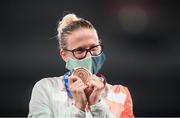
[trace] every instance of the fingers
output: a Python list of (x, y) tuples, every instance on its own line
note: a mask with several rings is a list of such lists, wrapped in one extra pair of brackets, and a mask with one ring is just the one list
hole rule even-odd
[(92, 77), (89, 84), (89, 87), (96, 89), (103, 89), (104, 87), (104, 82), (99, 80), (100, 79), (96, 77), (98, 76), (92, 75)]
[(78, 80), (78, 77), (74, 76), (70, 76), (68, 84), (69, 84), (69, 86), (73, 83)]
[(69, 87), (71, 92), (84, 92), (85, 88), (87, 88), (87, 84), (86, 86), (79, 77), (75, 76), (71, 76), (69, 79)]
[(85, 85), (81, 79), (79, 77), (75, 76), (71, 75), (73, 76), (70, 76), (68, 84), (69, 84), (69, 88), (72, 96), (75, 102), (75, 106), (80, 109), (83, 110), (84, 110), (87, 103), (87, 98), (85, 92), (86, 87), (87, 89), (87, 85)]

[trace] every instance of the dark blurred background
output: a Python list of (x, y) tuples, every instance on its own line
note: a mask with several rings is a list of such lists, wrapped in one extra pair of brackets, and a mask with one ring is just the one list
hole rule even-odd
[(64, 67), (65, 65), (63, 61), (59, 58), (58, 51), (58, 43), (56, 38), (57, 32), (57, 23), (62, 16), (68, 12), (72, 12), (92, 22), (96, 28), (99, 34), (99, 36), (103, 41), (105, 49), (104, 49), (107, 59), (103, 69), (101, 70), (106, 76), (110, 84), (121, 84), (127, 86), (131, 93), (134, 105), (134, 112), (135, 116), (180, 116), (180, 96), (179, 92), (180, 74), (180, 57), (179, 53), (180, 49), (180, 12), (180, 5), (177, 1), (153, 0), (74, 0), (7, 0), (0, 2), (0, 56), (0, 116), (27, 116), (29, 102), (31, 95), (32, 88), (37, 81), (43, 78), (63, 75), (65, 71)]

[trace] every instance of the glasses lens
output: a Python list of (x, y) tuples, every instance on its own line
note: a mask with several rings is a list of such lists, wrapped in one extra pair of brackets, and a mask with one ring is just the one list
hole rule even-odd
[(82, 59), (86, 57), (87, 52), (89, 51), (92, 56), (97, 56), (102, 53), (102, 45), (99, 45), (92, 47), (89, 49), (81, 48), (75, 49), (72, 51), (74, 56), (78, 59)]
[(84, 58), (86, 54), (86, 49), (82, 48), (78, 48), (80, 49), (73, 50), (75, 51), (73, 52), (75, 57), (79, 59)]
[(91, 55), (93, 56), (97, 56), (102, 53), (102, 46), (101, 45), (97, 45), (99, 46), (92, 47), (90, 50)]

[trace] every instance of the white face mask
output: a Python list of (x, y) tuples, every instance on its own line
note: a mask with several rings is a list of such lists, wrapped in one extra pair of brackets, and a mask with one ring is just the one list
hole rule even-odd
[(105, 60), (105, 56), (104, 53), (101, 53), (101, 54), (97, 56), (93, 56), (87, 57), (83, 59), (79, 60), (74, 60), (76, 59), (69, 58), (66, 63), (66, 68), (71, 71), (73, 71), (73, 69), (81, 67), (86, 69), (92, 73), (94, 74), (98, 73), (98, 72), (101, 68)]

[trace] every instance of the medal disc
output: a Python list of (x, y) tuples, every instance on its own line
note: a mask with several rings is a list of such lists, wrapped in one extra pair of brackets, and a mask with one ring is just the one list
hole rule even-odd
[(82, 79), (82, 81), (86, 84), (90, 83), (89, 82), (89, 79), (91, 75), (90, 72), (83, 68), (78, 68), (73, 71), (73, 75), (75, 75)]

